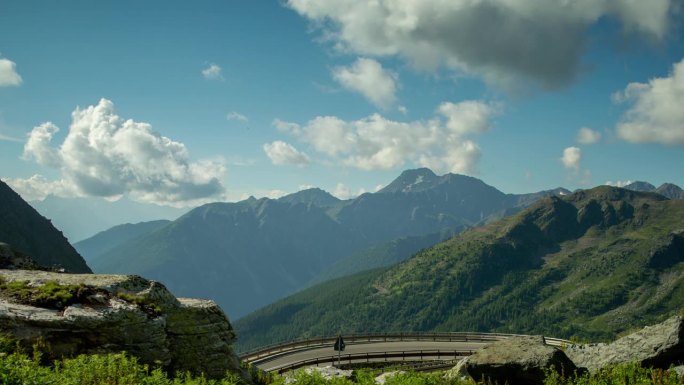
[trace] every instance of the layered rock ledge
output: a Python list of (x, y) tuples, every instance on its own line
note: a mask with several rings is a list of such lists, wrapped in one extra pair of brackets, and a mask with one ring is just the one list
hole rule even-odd
[(630, 362), (637, 362), (646, 367), (654, 367), (666, 369), (672, 365), (684, 365), (684, 318), (680, 316), (674, 316), (659, 324), (645, 327), (639, 331), (618, 339), (610, 343), (605, 343), (574, 345), (569, 346), (565, 351), (569, 358), (580, 367), (585, 367), (593, 372), (603, 367), (616, 364)]
[(221, 309), (211, 300), (175, 298), (162, 284), (136, 276), (80, 274), (66, 274), (42, 271), (12, 270), (0, 270), (0, 333), (15, 339), (27, 349), (37, 344), (48, 358), (72, 357), (81, 354), (113, 353), (124, 351), (151, 366), (160, 366), (172, 373), (179, 371), (201, 372), (211, 378), (223, 377), (228, 370), (248, 379), (248, 374), (240, 369), (239, 360), (230, 347), (236, 338), (231, 324)]

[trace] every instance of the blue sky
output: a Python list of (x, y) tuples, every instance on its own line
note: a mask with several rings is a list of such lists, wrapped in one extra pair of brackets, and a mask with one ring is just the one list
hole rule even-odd
[(210, 201), (241, 199), (248, 196), (276, 196), (313, 185), (347, 198), (390, 182), (404, 169), (427, 166), (439, 174), (457, 172), (475, 176), (505, 192), (529, 192), (561, 186), (571, 189), (637, 180), (684, 185), (684, 60), (681, 2), (614, 0), (543, 1), (539, 0), (425, 1), (305, 0), (273, 1), (19, 1), (7, 0), (0, 5), (0, 177), (31, 201), (51, 194), (65, 198), (127, 199), (147, 204), (187, 207)]

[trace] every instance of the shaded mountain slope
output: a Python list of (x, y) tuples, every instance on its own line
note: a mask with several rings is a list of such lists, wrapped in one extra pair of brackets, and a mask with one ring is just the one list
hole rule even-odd
[(355, 246), (354, 239), (345, 228), (325, 214), (324, 210), (318, 206), (302, 204), (293, 205), (273, 200), (252, 199), (237, 203), (213, 203), (193, 210), (170, 225), (126, 243), (105, 254), (93, 267), (97, 272), (118, 273), (134, 272), (163, 282), (177, 295), (211, 297), (231, 314), (244, 314), (256, 304), (264, 304), (295, 290), (336, 259), (352, 251)]
[(168, 220), (155, 220), (157, 221), (142, 222), (134, 224), (122, 224), (101, 232), (87, 239), (74, 244), (75, 249), (82, 255), (86, 257), (91, 264), (99, 259), (105, 254), (121, 244), (141, 236), (157, 230), (172, 222)]
[(0, 242), (7, 243), (14, 249), (29, 256), (39, 264), (46, 267), (60, 267), (69, 272), (80, 273), (90, 273), (91, 271), (84, 260), (70, 244), (61, 231), (57, 230), (48, 219), (42, 216), (6, 184), (0, 180)]
[(363, 273), (310, 288), (259, 310), (236, 322), (241, 350), (289, 339), (338, 333), (405, 331), (493, 331), (604, 339), (632, 327), (662, 320), (684, 305), (684, 201), (669, 200), (659, 195), (603, 186), (562, 197), (546, 198), (518, 214), (479, 228), (473, 228), (422, 252), (400, 264), (385, 270)]

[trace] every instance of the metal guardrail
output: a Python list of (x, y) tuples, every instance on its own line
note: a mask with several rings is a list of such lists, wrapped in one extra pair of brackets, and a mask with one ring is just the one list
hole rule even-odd
[(408, 358), (418, 358), (421, 360), (427, 359), (436, 360), (453, 360), (473, 354), (474, 350), (413, 350), (411, 351), (381, 352), (346, 354), (340, 356), (334, 355), (303, 360), (283, 365), (269, 369), (269, 371), (281, 374), (285, 372), (307, 366), (318, 366), (322, 364), (338, 362), (349, 364), (363, 362), (369, 363), (381, 360), (388, 362), (392, 359), (400, 358), (405, 361)]
[[(522, 336), (517, 334), (452, 332), (450, 333), (407, 333), (344, 335), (345, 341), (348, 344), (366, 343), (396, 341), (433, 341), (456, 342), (490, 342), (502, 340), (514, 336)], [(319, 337), (315, 338), (298, 340), (286, 343), (271, 345), (244, 353), (239, 358), (244, 362), (249, 363), (253, 363), (264, 360), (276, 355), (280, 355), (291, 352), (319, 347), (323, 347), (334, 344), (337, 336)], [(572, 345), (571, 341), (549, 337), (545, 337), (545, 341), (547, 345), (555, 346)]]

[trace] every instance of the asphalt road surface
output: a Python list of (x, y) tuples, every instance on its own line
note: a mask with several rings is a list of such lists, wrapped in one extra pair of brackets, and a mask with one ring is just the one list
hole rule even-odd
[[(477, 350), (481, 348), (489, 342), (460, 342), (456, 341), (452, 342), (416, 341), (396, 341), (394, 342), (360, 343), (356, 344), (347, 344), (345, 351), (342, 352), (342, 360), (344, 363), (344, 355), (348, 354), (390, 352), (414, 351), (421, 350), (442, 350), (446, 351), (461, 350)], [(282, 355), (278, 355), (268, 360), (256, 363), (256, 366), (263, 370), (268, 371), (294, 363), (305, 360), (333, 356), (337, 356), (337, 352), (333, 350), (333, 345), (323, 347), (309, 348), (286, 353)]]

